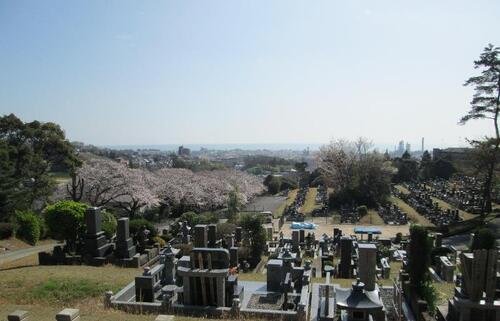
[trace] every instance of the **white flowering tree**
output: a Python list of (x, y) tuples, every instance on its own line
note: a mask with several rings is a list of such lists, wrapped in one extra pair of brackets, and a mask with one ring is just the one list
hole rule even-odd
[[(236, 189), (242, 202), (246, 202), (263, 191), (264, 187), (260, 179), (255, 176), (233, 170), (222, 170), (195, 172), (187, 169), (171, 168), (165, 168), (152, 172), (145, 169), (133, 169), (112, 160), (103, 158), (95, 158), (86, 161), (77, 173), (77, 179), (83, 183), (82, 194), (82, 200), (94, 206), (116, 206), (127, 212), (129, 216), (133, 217), (144, 208), (158, 206), (160, 202), (176, 209), (181, 213), (188, 210), (203, 211), (224, 208), (227, 204), (230, 193)], [(68, 194), (64, 195), (65, 198), (71, 197), (71, 185), (66, 188), (59, 188), (56, 193), (61, 194), (65, 189)], [(60, 199), (64, 197), (55, 196)]]

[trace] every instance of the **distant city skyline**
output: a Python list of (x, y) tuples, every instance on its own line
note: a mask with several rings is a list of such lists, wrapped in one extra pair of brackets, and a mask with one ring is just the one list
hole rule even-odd
[(466, 138), (476, 139), (493, 133), (490, 121), (472, 121), (463, 127), (457, 124), (460, 117), (467, 113), (474, 90), (462, 86), (466, 79), (479, 73), (472, 65), (489, 42), (500, 46), (500, 0), (468, 0), (421, 1), (412, 3), (383, 0), (375, 2), (366, 0), (337, 2), (331, 1), (266, 0), (246, 1), (75, 1), (50, 0), (46, 1), (1, 1), (0, 9), (0, 115), (14, 113), (24, 121), (50, 121), (60, 124), (69, 139), (99, 146), (111, 145), (220, 144), (324, 144), (335, 138), (355, 139), (361, 135), (390, 150), (401, 140), (409, 142), (414, 150), (419, 150), (421, 136), (428, 147), (467, 146)]

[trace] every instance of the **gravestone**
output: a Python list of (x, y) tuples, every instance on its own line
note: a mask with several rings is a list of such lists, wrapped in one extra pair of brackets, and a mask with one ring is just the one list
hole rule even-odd
[(353, 241), (350, 237), (346, 236), (345, 237), (341, 237), (340, 242), (340, 247), (341, 259), (339, 265), (338, 273), (340, 278), (352, 278), (352, 253)]
[(299, 244), (300, 240), (299, 231), (297, 230), (293, 230), (292, 233), (292, 249), (295, 253), (296, 252), (299, 250)]
[(231, 247), (230, 250), (230, 267), (237, 267), (238, 265), (238, 247)]
[(211, 224), (209, 225), (208, 226), (208, 247), (214, 248), (215, 246), (216, 248), (217, 238), (217, 225), (215, 224)]
[(154, 302), (155, 284), (155, 274), (154, 276), (149, 267), (146, 267), (142, 275), (135, 278), (135, 284), (136, 302)]
[(235, 239), (236, 245), (238, 245), (239, 247), (239, 245), (242, 240), (242, 227), (237, 227), (235, 231)]
[(90, 255), (93, 257), (105, 257), (110, 251), (112, 247), (112, 244), (108, 243), (104, 233), (101, 229), (101, 220), (100, 209), (95, 207), (91, 207), (86, 210), (85, 217), (86, 224), (85, 245), (85, 253)]
[(282, 291), (282, 287), (281, 283), (282, 279), (283, 261), (281, 260), (280, 260), (273, 259), (268, 261), (267, 266), (267, 291), (274, 292), (280, 292)]
[(28, 312), (26, 311), (20, 310), (16, 310), (8, 315), (7, 318), (8, 321), (27, 321), (28, 319)]
[(451, 263), (447, 256), (442, 256), (439, 258), (440, 262), (440, 275), (442, 279), (451, 284), (454, 280), (454, 275), (455, 265)]
[(129, 218), (121, 218), (117, 220), (117, 236), (115, 254), (118, 258), (131, 258), (136, 254), (136, 249), (134, 245), (133, 246), (133, 241), (129, 233)]
[(360, 280), (365, 286), (365, 290), (370, 291), (375, 290), (376, 268), (376, 257), (377, 249), (374, 244), (366, 244), (362, 243), (358, 244), (359, 256), (358, 264), (359, 276)]
[(390, 274), (391, 268), (389, 263), (387, 259), (385, 258), (381, 258), (380, 262), (382, 271), (382, 276), (384, 279), (388, 279), (390, 278)]
[(58, 313), (56, 316), (56, 321), (79, 321), (80, 319), (80, 314), (78, 309), (72, 309), (66, 308)]
[(206, 248), (207, 246), (208, 240), (208, 236), (207, 225), (202, 225), (200, 224), (195, 226), (194, 237), (194, 247), (197, 248)]
[(190, 229), (187, 222), (185, 221), (183, 222), (182, 223), (181, 231), (182, 235), (182, 243), (184, 244), (188, 244), (191, 242), (191, 238), (189, 233), (190, 231)]

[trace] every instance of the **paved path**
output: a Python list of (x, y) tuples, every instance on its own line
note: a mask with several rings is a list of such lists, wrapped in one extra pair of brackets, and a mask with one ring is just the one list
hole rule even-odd
[(9, 262), (10, 262), (35, 254), (37, 254), (44, 251), (51, 250), (57, 243), (53, 242), (55, 243), (41, 245), (28, 248), (11, 251), (8, 251), (5, 253), (0, 254), (0, 266)]

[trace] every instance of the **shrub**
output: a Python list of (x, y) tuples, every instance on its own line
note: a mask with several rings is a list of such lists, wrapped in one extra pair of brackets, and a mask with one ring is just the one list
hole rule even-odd
[(104, 232), (107, 238), (110, 239), (115, 235), (117, 228), (117, 221), (114, 215), (110, 212), (106, 211), (102, 211), (101, 213), (102, 229)]
[(84, 217), (87, 205), (78, 202), (70, 201), (61, 201), (46, 207), (44, 211), (49, 233), (55, 240), (66, 240), (68, 248), (73, 249), (79, 234), (83, 232), (84, 221)]
[(175, 248), (179, 249), (180, 251), (178, 255), (179, 257), (182, 256), (189, 255), (191, 252), (193, 248), (193, 245), (191, 244), (178, 244), (174, 246), (176, 247)]
[(474, 235), (471, 246), (470, 245), (471, 250), (485, 249), (487, 250), (494, 249), (496, 240), (494, 233), (490, 230), (486, 228), (482, 228), (477, 230), (474, 234)]
[(130, 221), (129, 225), (130, 233), (135, 235), (144, 226), (151, 232), (150, 236), (153, 237), (157, 235), (157, 231), (153, 224), (145, 219), (141, 218), (137, 219), (134, 219)]
[(224, 237), (225, 235), (229, 235), (235, 232), (237, 226), (231, 223), (220, 223), (218, 224), (217, 225), (217, 236), (219, 239)]
[(421, 293), (422, 299), (424, 299), (428, 304), (429, 311), (431, 315), (434, 315), (438, 300), (439, 296), (438, 292), (437, 291), (433, 285), (432, 282), (428, 281), (423, 284), (421, 288)]
[(360, 217), (362, 217), (368, 214), (368, 210), (367, 206), (363, 205), (361, 207), (360, 205), (357, 209), (358, 215), (359, 213)]
[(21, 239), (34, 246), (38, 241), (40, 237), (40, 221), (37, 215), (31, 211), (16, 211), (15, 215), (15, 219), (17, 227), (16, 232), (16, 236)]
[(157, 243), (161, 246), (159, 247), (164, 247), (166, 246), (166, 242), (163, 238), (159, 236), (156, 236), (153, 238), (153, 242)]
[(264, 252), (266, 245), (266, 241), (267, 239), (266, 234), (262, 226), (262, 221), (261, 217), (249, 214), (245, 214), (240, 216), (240, 225), (243, 229), (244, 233), (244, 243), (249, 244), (251, 257), (249, 259), (250, 263), (254, 266), (260, 261), (262, 253)]
[(194, 226), (198, 224), (208, 224), (217, 223), (219, 219), (217, 215), (218, 214), (212, 213), (214, 212), (209, 212), (198, 214), (194, 212), (186, 212), (181, 215), (180, 220), (181, 221), (187, 221), (189, 225), (193, 227)]
[(410, 228), (410, 238), (408, 260), (410, 280), (411, 284), (415, 286), (419, 292), (420, 295), (423, 295), (420, 291), (424, 283), (429, 279), (428, 270), (430, 263), (430, 255), (432, 247), (430, 240), (428, 237), (428, 232), (424, 227), (417, 225), (412, 225)]
[(14, 228), (12, 224), (10, 223), (6, 223), (0, 222), (0, 239), (4, 239), (9, 238), (13, 235)]

